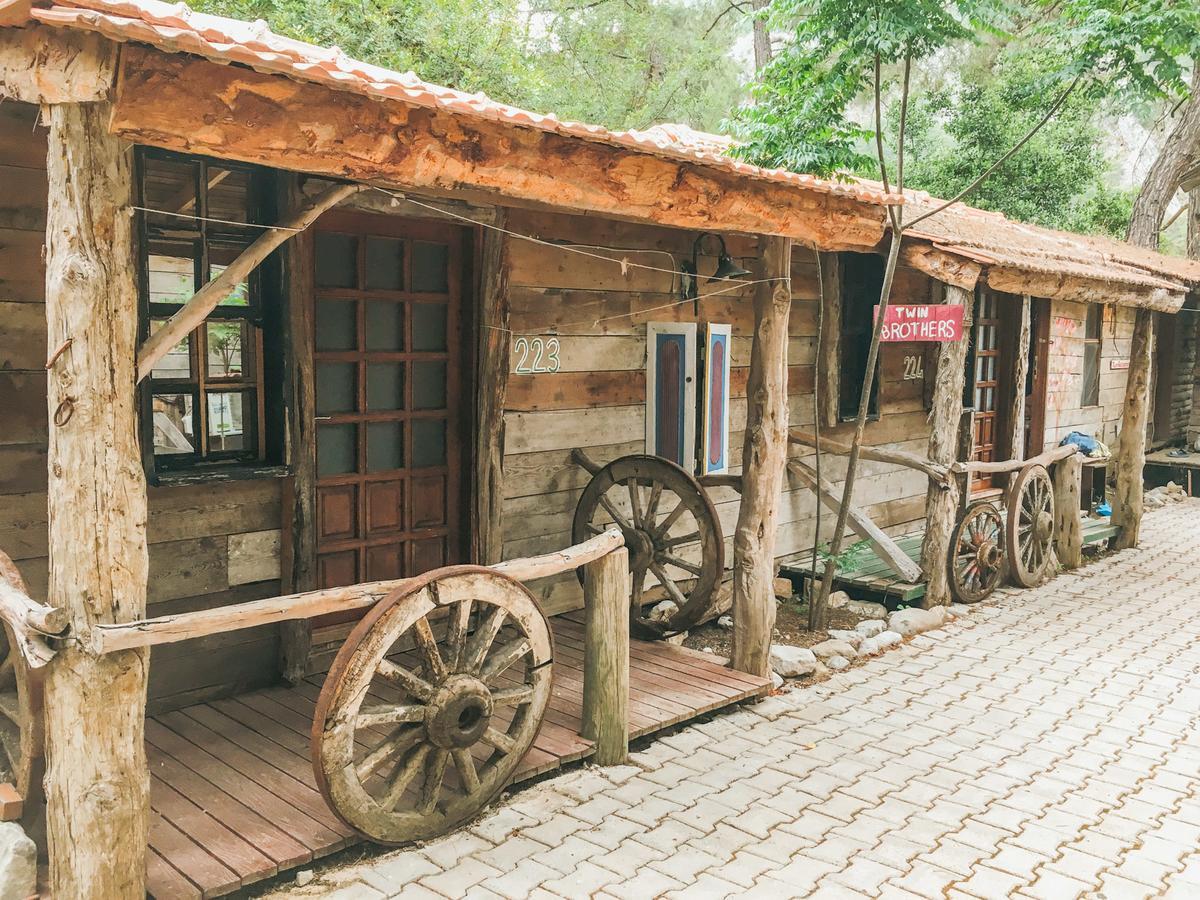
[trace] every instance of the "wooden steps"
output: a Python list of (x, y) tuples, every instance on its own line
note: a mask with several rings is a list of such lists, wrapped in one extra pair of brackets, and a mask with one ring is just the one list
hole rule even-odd
[[(314, 675), (295, 688), (275, 687), (196, 705), (147, 719), (147, 748), (151, 777), (151, 822), (147, 864), (148, 891), (156, 898), (195, 898), (220, 896), (360, 841), (327, 807), (315, 785), (309, 751), (309, 731), (323, 675)], [(767, 693), (771, 682), (723, 668), (708, 655), (666, 643), (630, 642), (630, 735), (640, 738), (724, 706)], [(552, 619), (556, 647), (552, 696), (543, 726), (514, 780), (520, 782), (590, 755), (593, 745), (579, 736), (582, 695), (583, 614), (579, 612)]]

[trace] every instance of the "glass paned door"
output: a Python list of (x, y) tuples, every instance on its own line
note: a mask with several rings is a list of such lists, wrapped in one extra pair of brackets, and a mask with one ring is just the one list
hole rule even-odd
[(463, 248), (461, 232), (449, 226), (337, 212), (321, 218), (314, 237), (314, 388), (317, 417), (317, 554), (319, 586), (328, 587), (411, 576), (444, 565), (466, 562), (468, 539), (466, 517), (462, 508), (463, 427), (471, 400), (463, 380), (469, 362), (463, 353), (461, 319)]

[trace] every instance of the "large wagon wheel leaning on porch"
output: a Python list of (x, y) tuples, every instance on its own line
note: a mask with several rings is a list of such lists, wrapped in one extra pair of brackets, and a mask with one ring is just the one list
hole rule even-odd
[[(41, 777), (44, 766), (43, 688), (42, 669), (30, 669), (20, 651), (15, 636), (6, 622), (0, 632), (0, 783), (12, 783), (23, 799), (26, 815), (33, 813), (40, 805)], [(28, 588), (12, 560), (0, 551), (0, 579), (28, 596)]]
[(1000, 583), (1005, 569), (1005, 525), (999, 510), (989, 501), (978, 501), (971, 504), (955, 526), (951, 536), (948, 569), (951, 592), (958, 602), (970, 604), (979, 602), (991, 594)]
[(1021, 469), (1009, 489), (1007, 500), (1007, 541), (1009, 549), (1011, 578), (1019, 587), (1030, 588), (1040, 584), (1051, 563), (1054, 511), (1053, 486), (1047, 470), (1042, 465), (1034, 464)]
[(463, 566), (436, 570), (387, 596), (360, 621), (341, 648), (321, 690), (314, 721), (311, 746), (317, 783), (328, 804), (344, 822), (370, 839), (386, 844), (425, 840), (450, 831), (477, 815), (508, 783), (539, 731), (551, 689), (552, 637), (547, 621), (536, 601), (520, 583), (486, 568)]
[[(602, 532), (613, 521), (622, 529), (633, 577), (630, 604), (631, 634), (636, 638), (652, 640), (683, 631), (701, 622), (711, 606), (724, 571), (724, 547), (718, 515), (711, 501), (694, 477), (677, 464), (654, 455), (631, 455), (617, 459), (600, 469), (587, 485), (577, 505), (573, 526), (573, 543), (580, 543)], [(648, 574), (654, 575), (678, 610), (667, 622), (650, 621), (643, 613), (643, 592)]]

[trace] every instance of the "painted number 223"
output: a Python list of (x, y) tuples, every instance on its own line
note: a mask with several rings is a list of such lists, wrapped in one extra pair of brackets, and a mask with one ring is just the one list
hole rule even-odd
[(514, 373), (523, 374), (546, 373), (558, 372), (561, 366), (559, 357), (560, 345), (558, 338), (551, 338), (545, 341), (541, 338), (528, 339), (520, 336), (514, 343), (513, 350), (517, 360)]

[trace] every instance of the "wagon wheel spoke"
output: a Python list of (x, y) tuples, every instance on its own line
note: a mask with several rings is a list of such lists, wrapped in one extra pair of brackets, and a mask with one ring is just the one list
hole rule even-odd
[(523, 686), (500, 689), (492, 692), (492, 701), (497, 706), (519, 706), (530, 702), (533, 698), (533, 688), (529, 685), (521, 685)]
[(360, 783), (365, 781), (390, 759), (409, 750), (422, 739), (422, 729), (401, 727), (392, 731), (385, 739), (356, 765), (356, 774)]
[(642, 598), (647, 569), (643, 568), (635, 568), (632, 572), (632, 582), (631, 607), (636, 613), (640, 611), (642, 603)]
[(475, 794), (480, 788), (480, 780), (474, 759), (468, 749), (460, 748), (452, 751), (453, 762), (467, 794)]
[(429, 814), (433, 812), (442, 793), (443, 782), (451, 751), (436, 747), (426, 759), (426, 770), (420, 796), (419, 811), (423, 814)]
[(643, 527), (644, 523), (643, 513), (641, 508), (640, 487), (635, 477), (631, 477), (626, 480), (626, 484), (630, 497), (631, 511), (634, 524), (639, 527)]
[(472, 607), (472, 600), (468, 598), (454, 604), (450, 610), (446, 644), (448, 655), (448, 667), (451, 672), (459, 672), (468, 632)]
[(654, 480), (651, 485), (651, 491), (644, 516), (644, 522), (646, 527), (653, 531), (656, 527), (658, 507), (664, 487), (662, 481)]
[(425, 674), (435, 683), (440, 683), (445, 680), (449, 673), (447, 666), (443, 660), (427, 617), (421, 617), (416, 623), (414, 627), (415, 640), (424, 660)]
[(673, 601), (681, 608), (687, 602), (686, 598), (675, 582), (666, 573), (665, 569), (657, 562), (652, 561), (650, 564), (650, 569), (656, 576)]
[(508, 735), (500, 731), (493, 727), (488, 727), (484, 732), (482, 736), (482, 740), (489, 745), (507, 755), (512, 752), (515, 747), (515, 741)]
[(472, 636), (471, 640), (467, 647), (461, 666), (461, 671), (474, 675), (478, 673), (490, 648), (501, 630), (508, 613), (502, 607), (497, 607), (488, 616)]
[(0, 662), (0, 690), (7, 690), (16, 687), (16, 672), (15, 668), (16, 658), (16, 654), (14, 650), (10, 648), (6, 653), (2, 662)]
[(406, 724), (420, 722), (424, 719), (426, 707), (422, 705), (403, 704), (399, 705), (391, 705), (383, 704), (364, 708), (357, 716), (355, 722), (357, 728), (362, 729), (386, 725)]
[(383, 794), (379, 802), (380, 806), (387, 810), (394, 810), (422, 767), (425, 760), (432, 748), (429, 743), (421, 743), (410, 750), (404, 759), (396, 768), (386, 783)]
[(653, 533), (655, 538), (659, 539), (669, 533), (670, 529), (678, 520), (686, 510), (686, 503), (682, 499), (657, 527)]
[(599, 502), (619, 526), (626, 531), (633, 531), (634, 525), (620, 512), (616, 508), (606, 495), (601, 495)]
[(489, 686), (519, 659), (529, 653), (532, 648), (528, 639), (522, 636), (507, 643), (490, 655), (479, 674), (482, 681)]
[(695, 531), (684, 535), (668, 538), (661, 542), (660, 546), (664, 549), (670, 549), (680, 545), (689, 544), (700, 540), (701, 536), (699, 531)]
[(412, 695), (422, 700), (429, 701), (433, 696), (436, 688), (406, 668), (387, 659), (383, 659), (379, 663), (376, 670), (381, 677), (399, 686)]
[(681, 558), (669, 553), (662, 552), (657, 555), (657, 559), (662, 563), (672, 565), (684, 570), (698, 577), (702, 574), (702, 569), (698, 566)]

